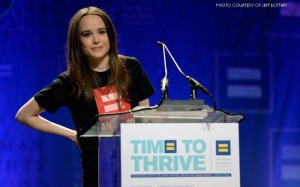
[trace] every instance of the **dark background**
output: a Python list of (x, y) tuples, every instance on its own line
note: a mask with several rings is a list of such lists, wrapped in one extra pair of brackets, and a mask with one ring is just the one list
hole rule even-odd
[[(164, 74), (162, 49), (155, 43), (159, 40), (165, 43), (184, 72), (201, 82), (216, 98), (218, 107), (229, 112), (242, 112), (246, 118), (240, 125), (240, 166), (242, 187), (295, 187), (300, 185), (300, 134), (299, 121), (300, 91), (299, 87), (300, 59), (300, 4), (299, 0), (279, 1), (248, 1), (253, 7), (233, 7), (242, 4), (235, 4), (229, 1), (223, 5), (223, 1), (207, 0), (150, 0), (146, 1), (132, 0), (102, 0), (72, 0), (60, 1), (50, 0), (46, 1), (36, 0), (0, 0), (0, 180), (0, 186), (11, 187), (30, 186), (34, 187), (61, 186), (80, 186), (81, 178), (81, 169), (79, 152), (72, 142), (64, 138), (38, 132), (18, 124), (14, 119), (17, 110), (34, 94), (53, 80), (58, 74), (66, 69), (65, 56), (65, 45), (69, 20), (78, 9), (91, 5), (100, 7), (109, 13), (115, 24), (119, 38), (120, 53), (138, 57), (157, 91), (151, 98), (151, 104), (154, 105), (161, 99), (160, 82)], [(169, 71), (169, 87), (170, 99), (189, 100), (190, 86), (177, 70), (170, 58), (167, 58)], [(66, 108), (62, 108), (55, 115), (43, 114), (47, 118), (68, 127), (74, 128), (69, 114)], [(198, 98), (204, 100), (206, 104), (212, 105), (210, 98), (198, 91)], [(257, 3), (261, 3), (259, 8)]]

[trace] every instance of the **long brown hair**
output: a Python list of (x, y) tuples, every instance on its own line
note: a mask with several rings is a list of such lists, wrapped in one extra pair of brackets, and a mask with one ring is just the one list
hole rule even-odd
[(112, 22), (110, 17), (102, 10), (96, 7), (88, 7), (79, 10), (71, 19), (69, 25), (67, 45), (68, 69), (69, 74), (71, 78), (74, 82), (77, 90), (77, 100), (83, 96), (84, 102), (88, 102), (92, 101), (93, 97), (93, 89), (101, 84), (101, 80), (97, 79), (97, 74), (90, 68), (88, 64), (87, 59), (82, 52), (81, 48), (80, 39), (79, 25), (82, 18), (87, 15), (98, 15), (103, 21), (105, 25), (107, 32), (110, 44), (109, 56), (110, 74), (108, 82), (108, 88), (110, 88), (114, 85), (116, 88), (118, 95), (118, 100), (119, 102), (121, 97), (128, 101), (127, 89), (130, 83), (130, 79), (124, 64), (125, 58), (118, 54), (117, 38), (117, 34), (114, 26)]

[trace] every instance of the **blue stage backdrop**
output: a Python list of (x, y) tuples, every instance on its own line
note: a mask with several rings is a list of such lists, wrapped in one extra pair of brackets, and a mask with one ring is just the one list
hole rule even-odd
[[(81, 168), (78, 148), (67, 139), (35, 131), (17, 123), (14, 118), (18, 108), (34, 94), (53, 80), (58, 74), (66, 69), (65, 56), (65, 45), (69, 19), (80, 8), (91, 5), (101, 7), (111, 15), (118, 31), (120, 51), (123, 54), (138, 57), (158, 92), (151, 98), (151, 105), (155, 104), (161, 99), (160, 82), (164, 74), (162, 49), (156, 44), (158, 40), (165, 43), (184, 72), (201, 82), (216, 98), (218, 107), (229, 112), (240, 112), (245, 114), (245, 121), (240, 124), (240, 149), (241, 187), (297, 187), (300, 182), (300, 129), (299, 125), (300, 67), (300, 4), (299, 0), (279, 1), (249, 1), (248, 5), (253, 7), (236, 7), (248, 4), (240, 4), (236, 1), (192, 0), (153, 0), (143, 1), (135, 0), (111, 1), (91, 0), (63, 1), (53, 0), (48, 1), (34, 0), (1, 0), (0, 5), (0, 164), (0, 185), (4, 187), (52, 187), (81, 186)], [(169, 71), (169, 91), (170, 99), (189, 100), (190, 86), (177, 70), (170, 58), (167, 58)], [(69, 112), (64, 107), (54, 115), (42, 114), (48, 118), (68, 127), (73, 127)], [(211, 99), (198, 91), (198, 98), (204, 100), (208, 105), (212, 105)]]

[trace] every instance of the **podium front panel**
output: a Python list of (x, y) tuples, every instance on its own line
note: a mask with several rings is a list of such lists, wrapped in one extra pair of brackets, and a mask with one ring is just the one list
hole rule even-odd
[(131, 187), (147, 185), (148, 187), (167, 186), (192, 186), (240, 187), (239, 154), (239, 148), (238, 127), (238, 123), (170, 123), (136, 123), (134, 124), (121, 124), (121, 130), (122, 134), (121, 139), (121, 163), (122, 186)]

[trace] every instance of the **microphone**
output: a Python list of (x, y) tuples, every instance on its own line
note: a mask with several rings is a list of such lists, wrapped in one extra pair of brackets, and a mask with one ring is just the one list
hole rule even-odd
[(178, 70), (187, 80), (191, 86), (191, 97), (194, 101), (196, 98), (196, 91), (194, 90), (198, 89), (207, 95), (212, 99), (214, 106), (215, 109), (216, 107), (216, 103), (215, 99), (211, 93), (199, 82), (193, 78), (189, 76), (186, 75), (181, 69), (174, 58), (171, 53), (167, 47), (163, 42), (157, 41), (157, 44), (163, 48), (164, 62), (165, 68), (165, 72), (166, 72), (165, 76), (162, 81), (162, 86), (164, 86), (163, 82), (165, 81), (166, 82), (166, 86), (168, 84), (167, 80), (168, 79), (164, 80), (167, 76), (166, 59), (165, 55), (165, 51), (166, 49), (173, 62), (176, 66)]
[(167, 91), (168, 85), (168, 79), (165, 75), (161, 81), (161, 90), (163, 94), (163, 98), (165, 99), (168, 99), (168, 89)]
[(163, 49), (164, 62), (164, 66), (165, 74), (162, 80), (161, 81), (161, 89), (163, 96), (163, 100), (169, 99), (168, 98), (168, 77), (167, 79), (168, 71), (166, 62), (165, 49), (165, 44), (161, 42), (157, 41), (158, 45), (160, 45)]
[(199, 82), (193, 78), (189, 76), (187, 76), (185, 77), (193, 88), (197, 88), (201, 90), (203, 92), (208, 95), (210, 95), (210, 92)]

